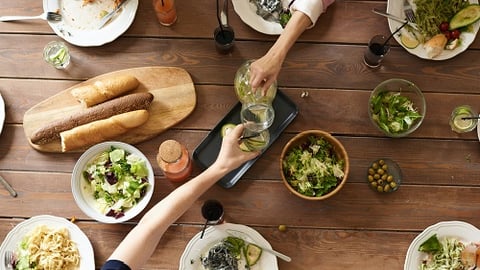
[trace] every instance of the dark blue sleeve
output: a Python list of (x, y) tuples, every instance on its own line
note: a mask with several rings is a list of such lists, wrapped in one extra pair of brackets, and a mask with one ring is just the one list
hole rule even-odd
[(121, 261), (117, 260), (109, 260), (102, 266), (101, 270), (131, 270), (130, 267)]

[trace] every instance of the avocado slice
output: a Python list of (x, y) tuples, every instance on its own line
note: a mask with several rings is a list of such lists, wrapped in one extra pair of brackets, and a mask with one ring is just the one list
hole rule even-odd
[(449, 29), (452, 30), (464, 27), (469, 25), (475, 22), (480, 19), (480, 5), (478, 4), (471, 4), (462, 9), (455, 14), (452, 18), (449, 23)]
[(224, 137), (236, 127), (236, 125), (231, 123), (226, 123), (228, 124), (224, 124), (221, 128), (221, 135), (222, 139)]
[(244, 252), (244, 253), (246, 260), (248, 266), (252, 266), (256, 264), (260, 258), (263, 250), (258, 246), (254, 244), (250, 243), (245, 247)]

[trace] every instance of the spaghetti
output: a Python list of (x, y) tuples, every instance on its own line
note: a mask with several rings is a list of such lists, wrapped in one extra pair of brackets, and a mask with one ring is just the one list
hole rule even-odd
[(35, 228), (25, 237), (21, 244), (20, 254), (25, 253), (28, 257), (28, 262), (30, 269), (41, 270), (57, 270), (61, 269), (66, 270), (70, 270), (77, 269), (80, 262), (80, 257), (78, 249), (75, 243), (70, 238), (69, 231), (65, 228), (50, 228), (44, 225), (40, 225)]

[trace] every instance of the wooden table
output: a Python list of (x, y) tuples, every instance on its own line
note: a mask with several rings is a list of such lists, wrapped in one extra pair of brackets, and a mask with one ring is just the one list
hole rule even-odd
[[(315, 28), (306, 32), (293, 48), (285, 62), (278, 81), (280, 89), (299, 106), (299, 113), (295, 120), (233, 188), (212, 187), (167, 232), (145, 269), (178, 269), (179, 259), (188, 241), (200, 230), (203, 220), (199, 209), (205, 199), (216, 198), (224, 204), (227, 221), (247, 225), (259, 231), (276, 249), (292, 257), (292, 262), (278, 261), (279, 269), (402, 269), (407, 249), (414, 237), (428, 226), (440, 221), (462, 220), (480, 227), (478, 207), (480, 200), (480, 152), (476, 131), (460, 135), (451, 131), (447, 121), (455, 105), (467, 104), (480, 110), (480, 40), (476, 40), (467, 51), (448, 61), (427, 61), (410, 54), (395, 43), (380, 69), (369, 69), (361, 62), (367, 41), (373, 34), (388, 34), (387, 20), (370, 12), (372, 8), (386, 9), (387, 1), (338, 0), (319, 20)], [(71, 193), (70, 180), (73, 167), (81, 153), (41, 153), (30, 147), (23, 131), (22, 120), (24, 112), (41, 101), (83, 80), (105, 73), (121, 69), (145, 66), (169, 66), (185, 68), (192, 76), (197, 92), (197, 107), (188, 118), (161, 135), (137, 145), (154, 165), (156, 184), (150, 207), (178, 186), (165, 179), (154, 161), (159, 143), (171, 137), (185, 143), (191, 152), (237, 101), (233, 89), (233, 79), (236, 69), (246, 60), (260, 57), (272, 44), (276, 37), (258, 33), (243, 23), (230, 6), (230, 23), (235, 29), (236, 41), (233, 53), (224, 56), (215, 51), (212, 35), (216, 25), (214, 0), (177, 1), (178, 21), (172, 28), (158, 25), (150, 0), (141, 0), (134, 22), (126, 33), (113, 42), (99, 47), (85, 47), (69, 46), (73, 58), (70, 69), (64, 71), (54, 69), (42, 60), (42, 49), (49, 41), (60, 40), (44, 21), (0, 23), (0, 91), (6, 103), (6, 122), (0, 138), (0, 173), (18, 192), (18, 198), (11, 198), (5, 189), (0, 189), (0, 240), (21, 220), (38, 215), (47, 214), (68, 218), (75, 216), (78, 225), (89, 238), (94, 248), (96, 264), (99, 268), (136, 221), (118, 225), (101, 224), (90, 219), (78, 208)], [(283, 146), (294, 135), (306, 129), (320, 129), (330, 132), (344, 144), (350, 157), (351, 173), (345, 186), (337, 195), (325, 201), (313, 202), (302, 200), (289, 193), (280, 179), (278, 160)], [(386, 138), (370, 122), (367, 112), (367, 102), (370, 92), (379, 82), (391, 78), (404, 78), (417, 84), (425, 94), (427, 105), (427, 116), (420, 128), (408, 137), (399, 139)], [(391, 195), (375, 194), (366, 183), (366, 171), (371, 161), (380, 157), (392, 158), (401, 166), (404, 178), (400, 189)], [(0, 1), (1, 15), (36, 15), (42, 12), (41, 0)], [(280, 223), (289, 227), (285, 233), (278, 230)], [(301, 91), (309, 91), (309, 97), (301, 98)]]

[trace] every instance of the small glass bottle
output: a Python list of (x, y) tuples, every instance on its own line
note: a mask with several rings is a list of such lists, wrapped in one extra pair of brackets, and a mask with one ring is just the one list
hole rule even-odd
[(173, 25), (176, 21), (177, 20), (177, 16), (175, 4), (174, 0), (153, 0), (153, 4), (156, 15), (159, 22), (161, 24), (165, 26), (169, 26)]
[(192, 163), (188, 151), (185, 146), (174, 140), (166, 140), (160, 145), (158, 154), (157, 155), (157, 162), (165, 177), (174, 182), (181, 182), (186, 180), (190, 175), (192, 171)]

